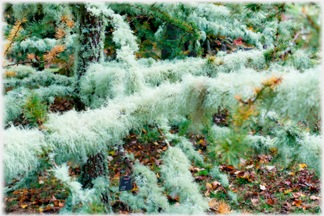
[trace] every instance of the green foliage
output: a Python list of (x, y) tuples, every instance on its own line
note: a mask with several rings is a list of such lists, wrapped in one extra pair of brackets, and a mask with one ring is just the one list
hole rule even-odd
[(28, 96), (23, 107), (23, 113), (26, 119), (30, 122), (34, 124), (40, 124), (44, 122), (46, 118), (47, 112), (47, 106), (43, 101), (40, 96), (36, 93), (32, 93), (29, 97)]
[(246, 141), (245, 140), (245, 135), (241, 134), (237, 134), (236, 132), (231, 131), (227, 136), (226, 138), (218, 140), (216, 140), (215, 144), (217, 145), (213, 148), (209, 148), (217, 154), (221, 155), (223, 161), (229, 164), (236, 165), (238, 165), (239, 160), (239, 156), (240, 157), (244, 158), (244, 154), (248, 154), (249, 149)]

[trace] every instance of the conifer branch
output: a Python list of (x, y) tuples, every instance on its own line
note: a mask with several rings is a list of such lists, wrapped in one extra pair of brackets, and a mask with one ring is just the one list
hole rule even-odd
[(14, 40), (18, 35), (18, 31), (19, 32), (21, 27), (23, 23), (27, 21), (25, 18), (21, 21), (23, 22), (17, 21), (18, 22), (18, 26), (13, 27), (17, 29), (15, 30), (14, 35), (11, 35), (11, 32), (9, 37), (10, 43), (6, 46), (8, 46), (4, 53), (4, 56), (6, 56), (8, 51), (9, 51), (12, 44)]
[[(161, 17), (161, 16), (154, 14), (153, 13), (146, 10), (140, 7), (134, 5), (128, 4), (123, 4), (131, 7), (133, 7), (142, 11), (146, 13), (152, 15), (150, 16), (157, 17), (159, 19), (164, 20), (162, 21), (166, 22), (175, 27), (183, 30), (189, 33), (195, 33), (194, 29), (190, 26), (185, 25), (186, 27), (190, 29), (191, 30), (188, 30), (185, 28), (179, 25), (177, 25), (174, 23), (166, 19)], [(166, 14), (160, 11), (163, 15), (167, 16)], [(157, 10), (159, 9), (153, 8)], [(175, 20), (172, 21), (176, 22)]]
[(278, 20), (278, 25), (276, 34), (276, 38), (274, 46), (274, 51), (273, 55), (272, 62), (274, 62), (276, 52), (277, 44), (279, 33), (279, 25), (282, 20), (281, 15), (284, 10), (285, 3), (282, 3), (284, 4), (280, 6), (280, 10), (277, 12)]

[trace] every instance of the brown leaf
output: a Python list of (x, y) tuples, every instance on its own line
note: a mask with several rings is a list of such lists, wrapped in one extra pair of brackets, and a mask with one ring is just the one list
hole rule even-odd
[(295, 200), (296, 199), (300, 197), (305, 197), (305, 195), (301, 192), (295, 192), (291, 194), (294, 196)]
[(59, 200), (55, 200), (54, 202), (54, 206), (57, 207), (59, 206)]
[(65, 205), (65, 204), (61, 202), (60, 201), (58, 206), (60, 207), (64, 207)]
[(252, 197), (251, 200), (251, 201), (254, 206), (257, 206), (259, 203), (259, 199), (257, 198), (253, 199)]
[(204, 168), (192, 167), (194, 166), (190, 167), (190, 171), (197, 172), (198, 171), (199, 172), (205, 170)]
[(309, 199), (314, 200), (320, 200), (321, 198), (313, 195), (309, 197), (311, 198)]
[(212, 185), (210, 183), (206, 183), (206, 187), (208, 190), (212, 189)]
[(267, 202), (268, 205), (273, 205), (274, 203), (272, 199), (268, 199)]
[(167, 150), (167, 146), (166, 146), (162, 149), (163, 151)]
[(221, 183), (217, 181), (213, 181), (215, 182), (212, 182), (212, 185), (214, 189), (221, 185)]
[(50, 198), (50, 202), (54, 202), (56, 199), (54, 195), (53, 195), (51, 200)]
[(27, 55), (28, 59), (33, 60), (31, 59), (35, 59), (35, 54), (33, 53), (27, 53)]
[(160, 161), (155, 159), (154, 157), (155, 165), (158, 166), (160, 165)]
[(292, 204), (293, 205), (298, 206), (299, 208), (300, 204), (301, 206), (302, 200), (294, 200)]
[(291, 208), (291, 204), (290, 204), (287, 202), (285, 202), (284, 207), (288, 212)]
[(196, 176), (195, 179), (196, 180), (202, 181), (206, 179), (207, 177), (208, 176), (204, 176), (200, 175), (202, 176)]
[(211, 209), (212, 208), (217, 208), (218, 204), (217, 200), (214, 198), (208, 203)]
[(230, 171), (234, 170), (234, 167), (230, 165), (228, 166), (223, 166), (222, 169), (226, 171)]

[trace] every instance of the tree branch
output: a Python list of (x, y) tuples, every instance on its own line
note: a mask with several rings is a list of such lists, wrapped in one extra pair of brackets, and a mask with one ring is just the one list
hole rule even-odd
[(26, 61), (15, 63), (13, 63), (2, 67), (4, 68), (12, 66), (21, 64), (34, 63), (42, 63), (47, 62), (45, 60), (43, 61), (35, 61), (37, 62), (30, 61)]

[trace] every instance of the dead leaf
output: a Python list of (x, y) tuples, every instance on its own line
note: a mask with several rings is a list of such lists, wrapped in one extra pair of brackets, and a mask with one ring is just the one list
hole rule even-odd
[(28, 206), (26, 205), (21, 205), (22, 208), (26, 208)]
[(274, 166), (265, 166), (265, 168), (269, 171), (270, 171), (276, 167)]
[(221, 183), (217, 181), (216, 181), (212, 182), (213, 189), (214, 188), (216, 188), (221, 185)]
[(50, 198), (50, 202), (54, 202), (56, 199), (54, 195), (53, 195), (51, 199)]
[(286, 190), (285, 189), (284, 194), (287, 194), (293, 191), (291, 190)]
[(59, 207), (64, 207), (66, 205), (64, 203), (60, 202), (59, 203)]
[(167, 150), (167, 149), (166, 145), (165, 147), (163, 147), (162, 151), (163, 149), (163, 151)]
[(54, 206), (57, 207), (59, 206), (59, 200), (55, 200), (54, 202)]
[(268, 205), (273, 205), (274, 203), (272, 199), (268, 199), (267, 202)]
[(155, 165), (158, 166), (160, 165), (160, 161), (155, 159), (154, 157), (154, 159)]
[(301, 192), (295, 192), (291, 194), (294, 196), (295, 200), (296, 199), (300, 197), (305, 197), (305, 195)]
[(262, 190), (266, 190), (266, 187), (264, 185), (260, 185), (260, 189)]
[(287, 202), (286, 201), (284, 207), (288, 212), (291, 208), (291, 204), (290, 204)]
[(301, 206), (302, 200), (294, 200), (292, 204), (293, 205), (298, 206), (299, 208), (300, 204)]
[(206, 183), (206, 187), (208, 190), (212, 189), (212, 185), (210, 183)]
[(314, 200), (320, 200), (321, 198), (313, 195), (309, 197), (311, 198), (309, 199)]
[(234, 170), (234, 167), (230, 165), (228, 166), (222, 166), (221, 169), (225, 171), (230, 171)]
[(254, 165), (252, 164), (248, 166), (246, 166), (246, 169), (250, 169), (254, 167)]
[(302, 169), (308, 166), (305, 164), (298, 164), (298, 166)]
[(252, 197), (251, 200), (251, 201), (254, 206), (257, 206), (259, 203), (259, 199), (257, 198), (253, 199)]
[(199, 172), (205, 170), (205, 168), (193, 167), (194, 166), (190, 167), (190, 171), (198, 172), (197, 171)]
[(196, 180), (202, 181), (206, 179), (207, 177), (208, 176), (199, 175), (201, 176), (196, 176), (195, 179)]

